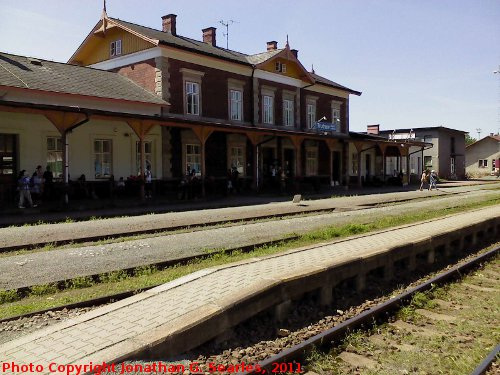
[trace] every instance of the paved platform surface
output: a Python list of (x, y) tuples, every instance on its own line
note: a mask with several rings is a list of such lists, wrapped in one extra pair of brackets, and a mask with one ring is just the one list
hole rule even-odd
[[(434, 199), (346, 212), (336, 212), (294, 217), (286, 219), (241, 224), (222, 228), (210, 228), (192, 232), (180, 233), (107, 244), (56, 249), (48, 251), (27, 253), (13, 256), (0, 257), (0, 288), (12, 289), (65, 280), (78, 276), (85, 276), (129, 268), (176, 260), (191, 256), (199, 256), (215, 249), (230, 249), (283, 239), (293, 235), (302, 234), (331, 225), (343, 225), (351, 223), (364, 223), (376, 220), (386, 215), (399, 215), (414, 211), (430, 210), (437, 211), (460, 205), (464, 202), (472, 202), (487, 198), (500, 197), (500, 191), (477, 190), (471, 192), (442, 196)], [(360, 203), (359, 196), (352, 198)], [(381, 201), (381, 197), (370, 197), (374, 199)], [(295, 207), (289, 203), (290, 208)]]
[[(75, 220), (87, 220), (92, 217), (107, 217), (136, 216), (151, 213), (160, 213), (210, 209), (247, 206), (290, 201), (292, 197), (269, 194), (244, 194), (221, 197), (214, 197), (203, 199), (166, 201), (161, 197), (142, 202), (135, 198), (109, 200), (111, 199), (106, 199), (75, 201), (70, 202), (70, 206), (64, 209), (56, 202), (50, 202), (40, 205), (36, 208), (27, 209), (9, 208), (0, 209), (0, 227), (22, 225), (26, 223), (49, 222), (63, 222), (68, 218)], [(326, 198), (333, 196), (355, 196), (400, 192), (414, 191), (418, 188), (417, 184), (404, 187), (393, 186), (373, 187), (351, 187), (347, 190), (342, 186), (322, 190), (318, 193), (304, 193), (304, 197), (310, 200)], [(439, 183), (438, 187), (442, 188), (485, 185), (500, 182), (500, 180), (484, 180), (450, 181)]]
[(198, 322), (246, 297), (287, 278), (327, 267), (416, 241), (420, 241), (499, 216), (499, 207), (495, 206), (445, 218), (366, 235), (333, 243), (319, 245), (282, 254), (249, 260), (235, 264), (203, 270), (153, 289), (149, 291), (93, 311), (75, 318), (22, 337), (0, 346), (0, 356), (3, 362), (15, 362), (21, 364), (35, 363), (43, 365), (46, 371), (50, 362), (61, 364), (87, 364), (113, 361), (124, 355), (138, 350)]
[(73, 223), (45, 224), (26, 227), (12, 227), (0, 228), (0, 248), (19, 247), (31, 247), (41, 243), (48, 243), (60, 241), (82, 240), (91, 237), (101, 237), (146, 231), (154, 231), (167, 230), (184, 226), (195, 226), (253, 218), (267, 217), (273, 215), (287, 215), (311, 212), (315, 210), (340, 209), (354, 209), (382, 203), (411, 200), (418, 198), (452, 194), (500, 187), (500, 183), (497, 184), (446, 187), (436, 191), (413, 191), (343, 197), (305, 201), (299, 205), (290, 203), (292, 201), (283, 202), (191, 211), (114, 218)]

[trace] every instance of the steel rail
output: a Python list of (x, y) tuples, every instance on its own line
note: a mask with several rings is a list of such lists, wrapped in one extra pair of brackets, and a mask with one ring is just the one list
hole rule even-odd
[(484, 375), (491, 365), (495, 360), (500, 351), (500, 344), (498, 344), (488, 355), (474, 370), (471, 374), (472, 375)]
[[(409, 302), (417, 292), (423, 292), (432, 288), (436, 285), (440, 285), (455, 279), (461, 278), (463, 274), (474, 268), (482, 262), (496, 255), (500, 250), (500, 246), (491, 250), (454, 267), (447, 271), (441, 273), (429, 280), (389, 300), (359, 314), (345, 321), (334, 327), (320, 333), (290, 348), (288, 348), (273, 356), (258, 363), (258, 365), (263, 371), (259, 373), (270, 372), (276, 363), (288, 363), (301, 360), (315, 348), (327, 348), (340, 341), (345, 337), (347, 333), (366, 326), (370, 326), (375, 322), (385, 321), (393, 313)], [(245, 373), (246, 375), (258, 373), (254, 371)]]
[[(378, 203), (369, 203), (357, 205), (350, 207), (340, 207), (320, 208), (308, 210), (278, 213), (276, 214), (266, 214), (258, 216), (245, 217), (238, 219), (231, 219), (219, 220), (207, 223), (203, 222), (196, 222), (187, 224), (171, 226), (161, 226), (157, 228), (129, 231), (82, 237), (78, 238), (48, 241), (0, 247), (0, 253), (10, 252), (20, 250), (30, 250), (40, 248), (47, 245), (58, 246), (62, 246), (68, 244), (76, 244), (106, 240), (112, 240), (132, 236), (154, 234), (159, 234), (167, 232), (172, 232), (186, 229), (193, 230), (209, 230), (216, 226), (229, 223), (238, 225), (257, 220), (267, 220), (277, 218), (292, 218), (296, 216), (349, 211), (369, 209), (378, 205), (390, 205), (396, 203), (404, 203), (410, 201), (414, 201), (414, 198), (405, 198), (401, 199), (394, 199)], [(468, 191), (447, 193), (419, 198), (444, 197), (451, 195), (460, 195), (468, 193), (472, 191)], [(75, 222), (81, 222), (89, 220), (90, 216), (76, 219)], [(159, 210), (153, 213), (160, 214), (171, 212), (167, 210)], [(104, 215), (101, 219), (111, 219), (117, 217), (113, 215), (108, 216)], [(63, 219), (49, 223), (64, 223)], [(144, 215), (145, 213), (129, 215), (136, 216)], [(4, 228), (8, 225), (0, 225), (0, 228)], [(229, 206), (214, 207), (215, 209)], [(36, 223), (35, 221), (30, 223)]]

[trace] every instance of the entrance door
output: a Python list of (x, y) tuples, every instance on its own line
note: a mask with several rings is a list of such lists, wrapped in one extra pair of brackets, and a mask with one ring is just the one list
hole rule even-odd
[(333, 151), (332, 160), (332, 178), (335, 183), (335, 181), (339, 184), (340, 184), (341, 176), (341, 156), (339, 151)]
[(18, 162), (17, 157), (17, 135), (11, 134), (0, 134), (0, 203), (6, 200), (12, 198), (15, 192), (16, 183), (17, 167)]
[(371, 168), (371, 156), (370, 154), (366, 154), (365, 157), (365, 180), (369, 178), (369, 175), (370, 177), (372, 173)]
[(287, 177), (294, 177), (295, 169), (295, 152), (293, 149), (285, 148), (284, 151), (284, 170)]

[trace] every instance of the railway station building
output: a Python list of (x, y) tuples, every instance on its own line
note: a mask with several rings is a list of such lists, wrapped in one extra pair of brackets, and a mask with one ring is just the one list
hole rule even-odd
[(68, 182), (84, 176), (86, 181), (94, 186), (98, 196), (105, 196), (111, 190), (110, 181), (122, 178), (131, 185), (144, 178), (145, 171), (150, 169), (156, 191), (177, 193), (187, 176), (198, 181), (200, 195), (225, 191), (229, 176), (237, 175), (242, 189), (271, 189), (280, 184), (287, 191), (302, 191), (311, 187), (362, 185), (386, 181), (393, 171), (387, 169), (387, 158), (398, 158), (398, 171), (406, 182), (411, 179), (410, 154), (427, 146), (425, 142), (413, 139), (393, 140), (378, 135), (351, 132), (349, 128), (349, 96), (362, 94), (308, 70), (300, 63), (298, 51), (291, 48), (288, 42), (280, 49), (276, 41), (266, 42), (261, 53), (249, 55), (217, 46), (216, 29), (211, 27), (201, 30), (201, 41), (177, 35), (177, 16), (172, 13), (161, 18), (161, 31), (110, 17), (104, 11), (102, 16), (66, 64), (0, 53), (0, 88), (0, 200), (11, 199), (16, 187), (15, 177), (20, 170), (32, 172), (37, 165), (50, 166), (55, 178)]

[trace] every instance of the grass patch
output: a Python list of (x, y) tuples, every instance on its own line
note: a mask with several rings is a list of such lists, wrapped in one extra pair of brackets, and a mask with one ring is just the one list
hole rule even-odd
[[(226, 251), (209, 255), (210, 250), (206, 250), (205, 258), (199, 258), (191, 261), (187, 264), (174, 266), (163, 269), (159, 269), (153, 266), (138, 267), (131, 272), (116, 271), (100, 275), (96, 278), (86, 277), (79, 277), (67, 282), (63, 289), (51, 294), (31, 294), (21, 300), (17, 293), (13, 294), (9, 291), (0, 291), (0, 319), (8, 317), (83, 301), (104, 296), (148, 287), (168, 282), (202, 269), (222, 265), (255, 257), (270, 255), (303, 246), (310, 245), (327, 240), (337, 239), (406, 224), (429, 220), (447, 215), (484, 207), (500, 204), (500, 197), (477, 202), (470, 202), (457, 207), (444, 208), (435, 211), (427, 210), (401, 215), (396, 215), (379, 218), (367, 223), (354, 223), (338, 226), (331, 226), (302, 235), (296, 240), (285, 241), (271, 246), (263, 246), (246, 253), (239, 251)], [(423, 297), (419, 297), (418, 303), (423, 303)]]

